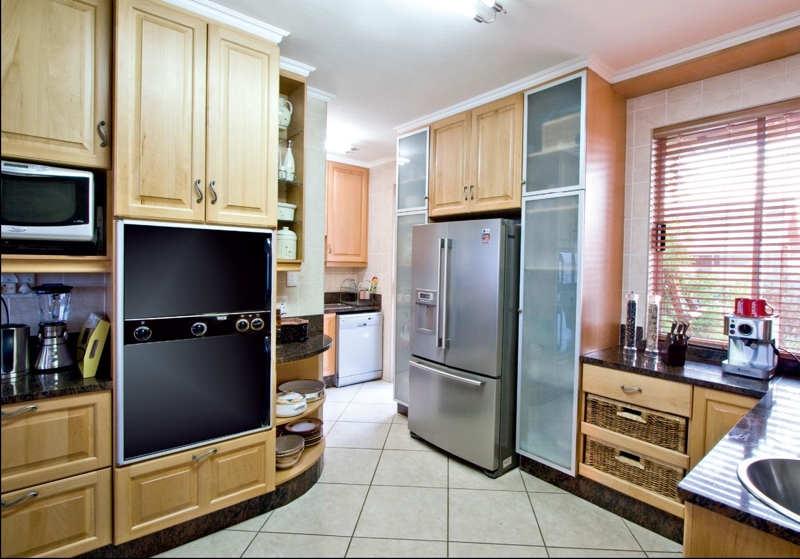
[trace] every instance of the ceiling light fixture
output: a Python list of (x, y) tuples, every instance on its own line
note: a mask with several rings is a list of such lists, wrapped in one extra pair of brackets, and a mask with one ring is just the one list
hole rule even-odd
[(472, 19), (479, 23), (489, 23), (493, 22), (496, 17), (498, 13), (506, 14), (507, 12), (500, 3), (493, 0), (480, 0), (481, 3), (492, 10), (492, 18), (488, 20), (476, 12)]

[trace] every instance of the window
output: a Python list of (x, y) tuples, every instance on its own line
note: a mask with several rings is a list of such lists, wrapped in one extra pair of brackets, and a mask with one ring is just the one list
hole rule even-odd
[(667, 333), (673, 319), (690, 321), (693, 339), (727, 341), (723, 317), (734, 310), (734, 299), (740, 297), (765, 299), (778, 315), (778, 346), (795, 353), (800, 350), (800, 101), (795, 100), (684, 126), (654, 130), (652, 160), (650, 266), (650, 291), (662, 295), (662, 333)]

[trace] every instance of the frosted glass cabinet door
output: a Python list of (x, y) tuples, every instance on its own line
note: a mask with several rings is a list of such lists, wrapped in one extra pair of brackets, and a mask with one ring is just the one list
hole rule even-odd
[(521, 290), (521, 307), (518, 378), (517, 452), (567, 473), (575, 475), (575, 453), (577, 418), (579, 325), (580, 261), (580, 239), (583, 199), (582, 190), (569, 193), (545, 195), (523, 199)]
[(427, 198), (428, 192), (428, 167), (429, 129), (426, 128), (398, 138), (397, 155), (397, 211), (427, 210), (428, 202)]
[(394, 399), (408, 407), (408, 384), (410, 349), (411, 278), (412, 227), (417, 224), (423, 224), (427, 221), (426, 212), (413, 214), (397, 215), (396, 248), (396, 270), (395, 285), (396, 289), (395, 326), (395, 356)]
[(525, 194), (581, 185), (581, 161), (583, 134), (582, 106), (584, 74), (579, 74), (562, 82), (529, 92), (526, 96), (525, 151)]

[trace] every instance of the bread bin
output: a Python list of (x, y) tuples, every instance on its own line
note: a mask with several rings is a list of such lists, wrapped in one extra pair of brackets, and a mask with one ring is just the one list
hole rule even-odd
[(277, 258), (282, 259), (292, 260), (296, 259), (297, 235), (286, 226), (277, 232), (277, 243), (278, 251)]

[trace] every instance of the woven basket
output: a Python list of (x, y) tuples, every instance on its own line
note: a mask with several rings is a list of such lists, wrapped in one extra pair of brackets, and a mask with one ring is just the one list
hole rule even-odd
[(682, 453), (686, 453), (687, 425), (686, 418), (635, 406), (587, 393), (586, 400), (586, 421), (591, 424), (650, 443)]
[(605, 442), (586, 435), (585, 456), (585, 463), (603, 472), (659, 494), (679, 503), (684, 502), (678, 497), (677, 490), (678, 484), (685, 474), (685, 470), (642, 455), (635, 454)]

